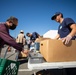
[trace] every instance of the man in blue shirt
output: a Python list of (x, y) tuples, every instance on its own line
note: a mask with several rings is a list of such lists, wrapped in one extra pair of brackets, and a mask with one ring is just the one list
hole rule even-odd
[(56, 22), (60, 23), (59, 27), (58, 28), (58, 34), (55, 38), (55, 39), (59, 39), (59, 38), (63, 40), (61, 41), (66, 43), (64, 44), (68, 44), (70, 40), (75, 40), (76, 29), (76, 25), (73, 19), (69, 18), (63, 18), (63, 14), (60, 12), (56, 12), (52, 17), (51, 19), (56, 21)]
[(35, 42), (36, 39), (40, 37), (40, 35), (36, 32), (32, 32), (34, 33), (26, 33), (26, 36), (30, 37), (30, 44), (29, 42), (28, 46), (30, 49), (30, 45)]
[[(66, 44), (68, 44), (70, 40), (75, 40), (76, 35), (75, 37), (76, 31), (76, 25), (73, 19), (69, 18), (63, 18), (63, 14), (60, 12), (56, 12), (52, 17), (51, 19), (56, 21), (56, 22), (60, 23), (59, 27), (58, 28), (58, 35), (54, 38), (56, 39), (60, 39), (58, 38), (62, 39), (62, 43), (63, 42)], [(66, 69), (67, 75), (76, 75), (76, 68), (68, 68)]]
[(40, 35), (36, 32), (32, 32), (34, 33), (27, 33), (26, 36), (30, 37), (30, 41), (33, 42), (35, 42), (36, 39), (40, 37)]

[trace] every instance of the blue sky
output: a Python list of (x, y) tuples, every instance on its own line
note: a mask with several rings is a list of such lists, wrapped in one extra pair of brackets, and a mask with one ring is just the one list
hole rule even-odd
[(57, 30), (57, 29), (59, 25), (59, 24), (54, 21), (51, 20), (52, 15), (56, 12), (58, 11), (63, 13), (64, 17), (64, 18), (68, 17), (72, 18), (76, 23), (76, 0), (0, 0), (0, 22), (5, 22), (8, 17), (13, 16), (17, 17), (19, 20), (19, 22), (17, 28), (14, 30), (12, 31), (11, 29), (10, 32), (11, 36), (16, 37), (17, 37), (18, 33), (19, 35), (20, 30), (24, 30), (26, 36), (27, 31), (28, 32), (30, 32), (31, 33), (36, 31), (37, 32), (41, 35), (42, 35), (48, 31), (51, 30)]

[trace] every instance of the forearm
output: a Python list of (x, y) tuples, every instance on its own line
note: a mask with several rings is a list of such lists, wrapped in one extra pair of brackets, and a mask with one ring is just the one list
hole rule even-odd
[(69, 27), (71, 28), (71, 32), (68, 34), (72, 37), (75, 36), (76, 32), (76, 24), (73, 24)]
[(19, 44), (14, 41), (16, 40), (11, 39), (11, 40), (7, 42), (7, 43), (16, 49), (20, 51), (22, 51), (22, 46)]
[(72, 37), (75, 36), (76, 32), (76, 29), (72, 29), (72, 31), (68, 34)]
[(0, 37), (9, 45), (15, 48), (16, 48), (16, 49), (21, 51), (22, 49), (22, 47), (16, 43), (16, 41), (10, 36), (6, 34), (2, 33), (0, 33)]
[(54, 39), (59, 39), (60, 37), (60, 35), (58, 33)]

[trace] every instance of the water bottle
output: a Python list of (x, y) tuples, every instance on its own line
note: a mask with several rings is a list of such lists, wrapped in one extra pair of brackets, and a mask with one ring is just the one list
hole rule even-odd
[(39, 42), (35, 42), (35, 50), (38, 51), (39, 51), (40, 45), (40, 43)]

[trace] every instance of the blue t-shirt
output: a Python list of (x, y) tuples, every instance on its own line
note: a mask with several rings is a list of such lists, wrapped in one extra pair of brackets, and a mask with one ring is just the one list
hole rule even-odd
[(37, 32), (33, 32), (31, 38), (30, 36), (30, 40), (34, 42), (36, 39), (37, 37), (38, 39), (39, 35)]
[[(67, 36), (71, 31), (70, 25), (72, 24), (76, 24), (75, 23), (71, 18), (65, 18), (61, 24), (59, 25), (58, 29), (58, 33), (60, 36), (60, 38), (63, 38)], [(73, 41), (75, 39), (75, 35), (72, 39)]]

